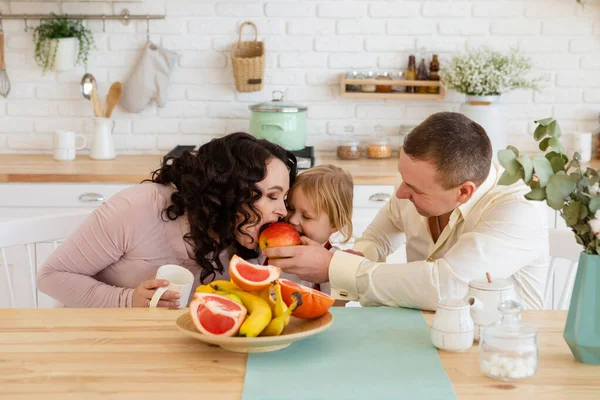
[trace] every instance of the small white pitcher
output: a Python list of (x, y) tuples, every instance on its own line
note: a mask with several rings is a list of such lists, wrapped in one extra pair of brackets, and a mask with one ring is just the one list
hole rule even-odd
[(436, 313), (432, 321), (430, 329), (431, 338), (433, 345), (439, 349), (454, 352), (459, 352), (467, 350), (473, 345), (474, 333), (474, 324), (470, 314), (471, 308), (478, 308), (482, 305), (471, 297), (464, 299), (457, 298), (451, 299), (443, 299), (438, 302)]
[(94, 129), (90, 149), (90, 158), (97, 160), (107, 160), (114, 159), (116, 156), (112, 135), (115, 128), (115, 121), (105, 118), (94, 118)]

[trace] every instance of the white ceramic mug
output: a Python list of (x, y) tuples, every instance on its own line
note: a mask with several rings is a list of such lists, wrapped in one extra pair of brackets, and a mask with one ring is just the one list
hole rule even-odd
[(467, 350), (473, 345), (474, 333), (474, 324), (470, 314), (471, 307), (481, 307), (474, 298), (462, 299), (455, 298), (439, 300), (436, 312), (431, 324), (430, 331), (432, 344), (439, 349), (454, 352), (458, 352)]
[(94, 118), (94, 131), (92, 137), (92, 142), (90, 148), (90, 158), (97, 160), (105, 160), (114, 159), (116, 155), (112, 136), (115, 128), (115, 121), (105, 118)]
[[(76, 155), (76, 150), (82, 150), (86, 145), (86, 138), (81, 134), (76, 134), (75, 132), (58, 130), (54, 132), (53, 141), (53, 156), (56, 161), (67, 161), (74, 160)], [(76, 144), (76, 139), (81, 139), (82, 143), (78, 146)]]
[(156, 279), (161, 279), (169, 281), (169, 285), (157, 289), (149, 304), (149, 308), (155, 308), (163, 294), (168, 290), (180, 293), (180, 303), (179, 308), (186, 308), (194, 281), (194, 275), (187, 269), (177, 265), (171, 264), (161, 266), (157, 271)]

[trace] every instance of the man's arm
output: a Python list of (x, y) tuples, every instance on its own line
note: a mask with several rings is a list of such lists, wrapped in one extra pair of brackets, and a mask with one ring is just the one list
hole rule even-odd
[(462, 297), (466, 295), (469, 283), (472, 279), (484, 277), (487, 271), (494, 278), (508, 278), (520, 269), (542, 256), (547, 247), (544, 230), (547, 229), (541, 209), (536, 204), (518, 199), (505, 202), (486, 211), (474, 227), (461, 235), (457, 243), (442, 257), (432, 262), (418, 261), (401, 264), (376, 263), (359, 256), (337, 251), (330, 262), (329, 275), (332, 296), (345, 300), (358, 300), (364, 305), (383, 305), (435, 310), (438, 299), (445, 297)]
[(391, 254), (404, 243), (403, 236), (404, 229), (400, 211), (401, 201), (393, 194), (391, 198), (379, 211), (376, 216), (366, 229), (360, 238), (357, 239), (353, 249), (364, 253), (365, 257), (372, 261), (383, 261), (387, 256)]

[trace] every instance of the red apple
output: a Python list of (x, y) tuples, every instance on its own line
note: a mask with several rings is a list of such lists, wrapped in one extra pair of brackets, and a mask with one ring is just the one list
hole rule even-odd
[(286, 222), (278, 222), (269, 226), (263, 230), (259, 237), (259, 245), (260, 249), (264, 249), (270, 247), (292, 246), (301, 244), (300, 236), (293, 226)]

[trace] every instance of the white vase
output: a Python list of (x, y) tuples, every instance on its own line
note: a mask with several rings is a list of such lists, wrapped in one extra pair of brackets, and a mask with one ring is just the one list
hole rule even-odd
[(54, 65), (53, 70), (58, 71), (58, 72), (71, 70), (75, 67), (77, 59), (79, 44), (77, 38), (64, 38), (60, 39), (56, 39), (52, 41), (53, 43), (51, 48), (51, 52), (53, 52), (55, 47), (58, 46)]
[(492, 144), (493, 154), (493, 159), (497, 162), (497, 152), (507, 147), (508, 123), (504, 106), (497, 103), (500, 96), (475, 96), (467, 95), (467, 101), (459, 106), (459, 112), (465, 115), (483, 127), (488, 135)]

